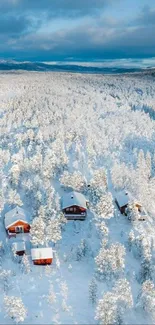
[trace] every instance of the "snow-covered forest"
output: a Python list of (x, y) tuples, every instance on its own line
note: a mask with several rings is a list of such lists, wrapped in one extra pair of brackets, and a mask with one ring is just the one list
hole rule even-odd
[[(19, 73), (0, 73), (0, 80), (0, 281), (0, 324), (11, 324), (16, 323), (35, 324), (155, 324), (155, 151), (155, 79), (148, 75), (123, 75), (111, 76), (62, 73), (19, 72)], [(26, 255), (20, 258), (14, 254), (11, 248), (11, 242), (6, 233), (4, 225), (4, 214), (17, 205), (22, 207), (28, 212), (31, 222), (30, 240), (27, 244)], [(89, 202), (89, 208), (85, 221), (66, 221), (61, 211), (61, 196), (69, 190), (79, 191), (85, 195)], [(131, 205), (128, 207), (131, 218), (121, 214), (115, 203), (115, 194), (121, 190), (129, 191), (135, 199), (139, 201), (146, 212), (145, 222), (138, 220), (137, 213)], [(33, 265), (30, 254), (30, 244), (53, 246), (54, 253), (53, 262), (50, 266), (39, 266)]]

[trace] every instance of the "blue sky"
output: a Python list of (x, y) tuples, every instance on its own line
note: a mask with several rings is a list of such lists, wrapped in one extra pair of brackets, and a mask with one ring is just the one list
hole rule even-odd
[(138, 58), (151, 57), (155, 56), (155, 0), (62, 0), (0, 0), (0, 58), (5, 59), (28, 60), (40, 60), (44, 61), (53, 60), (97, 60), (123, 58)]

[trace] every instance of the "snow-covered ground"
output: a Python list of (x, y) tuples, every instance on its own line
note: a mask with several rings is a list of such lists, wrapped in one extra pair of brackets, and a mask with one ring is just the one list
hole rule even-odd
[[(15, 321), (6, 309), (5, 299), (11, 296), (21, 298), (26, 309), (24, 324), (93, 324), (104, 323), (101, 311), (99, 320), (95, 318), (100, 301), (108, 291), (112, 293), (118, 280), (125, 278), (128, 282), (129, 294), (125, 308), (123, 304), (125, 292), (121, 295), (116, 291), (116, 301), (119, 317), (110, 318), (114, 323), (139, 324), (153, 324), (155, 320), (155, 289), (144, 290), (145, 281), (155, 282), (155, 138), (155, 81), (154, 77), (135, 75), (103, 76), (60, 73), (24, 73), (8, 74), (0, 74), (0, 206), (1, 210), (0, 227), (0, 240), (3, 244), (0, 248), (0, 324), (11, 324)], [(72, 189), (84, 192), (91, 204), (85, 221), (70, 221), (62, 226), (61, 238), (54, 246), (54, 257), (52, 266), (34, 266), (31, 260), (29, 238), (27, 238), (27, 263), (14, 258), (11, 249), (11, 243), (6, 234), (3, 221), (5, 213), (18, 203), (25, 208), (32, 220), (39, 216), (47, 222), (50, 217), (57, 217), (60, 212), (59, 200), (68, 188), (67, 184), (69, 177)], [(115, 192), (128, 189), (136, 199), (140, 201), (147, 212), (146, 221), (129, 221), (126, 216), (120, 214), (115, 203)], [(125, 249), (124, 255), (116, 251), (119, 256), (112, 255), (112, 260), (118, 257), (116, 268), (111, 270), (110, 262), (101, 275), (95, 259), (104, 245), (108, 248), (118, 243)], [(108, 186), (107, 188), (94, 176), (100, 171), (104, 171)], [(100, 190), (98, 201), (95, 193), (88, 190), (88, 184)], [(100, 226), (103, 220), (108, 232), (102, 231)], [(116, 314), (112, 306), (108, 305), (111, 315)], [(107, 200), (111, 199), (110, 192), (113, 200), (108, 207)], [(107, 210), (112, 210), (112, 216)]]

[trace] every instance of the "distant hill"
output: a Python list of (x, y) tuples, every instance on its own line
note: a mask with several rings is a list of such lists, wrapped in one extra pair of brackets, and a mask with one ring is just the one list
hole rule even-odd
[(17, 70), (36, 71), (54, 71), (58, 72), (59, 71), (63, 72), (82, 73), (103, 74), (109, 74), (130, 73), (135, 73), (142, 72), (146, 74), (152, 74), (154, 77), (155, 71), (155, 69), (150, 69), (134, 68), (116, 67), (112, 67), (94, 66), (94, 65), (90, 63), (90, 65), (83, 65), (72, 63), (65, 62), (60, 64), (59, 63), (55, 63), (51, 64), (40, 62), (24, 62), (10, 61), (6, 61), (2, 60), (4, 61), (0, 61), (0, 70), (3, 71)]

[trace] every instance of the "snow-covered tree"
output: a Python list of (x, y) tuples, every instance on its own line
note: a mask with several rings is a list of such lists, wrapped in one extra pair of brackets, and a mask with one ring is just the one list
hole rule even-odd
[(95, 304), (97, 299), (97, 297), (98, 287), (96, 282), (94, 278), (90, 281), (89, 286), (89, 299), (92, 304)]
[(60, 179), (60, 183), (65, 187), (69, 187), (75, 190), (82, 190), (86, 185), (86, 181), (85, 179), (80, 172), (76, 172), (75, 170), (75, 172), (71, 174), (67, 171), (65, 171), (61, 177)]
[(61, 240), (62, 236), (61, 238), (61, 227), (60, 223), (58, 219), (52, 219), (48, 221), (48, 224), (46, 230), (46, 237), (48, 241), (53, 241), (51, 242), (55, 243), (60, 240)]
[(146, 160), (145, 158), (146, 164), (146, 171), (148, 179), (148, 181), (151, 177), (152, 171), (152, 164), (151, 155), (149, 151), (147, 151), (146, 156)]
[(30, 273), (31, 268), (30, 267), (30, 263), (27, 255), (25, 253), (22, 258), (22, 270), (23, 272), (28, 274), (29, 273)]
[(0, 272), (0, 279), (1, 285), (4, 291), (4, 292), (8, 292), (9, 288), (10, 288), (10, 284), (11, 272), (10, 270), (1, 269)]
[(137, 299), (136, 309), (141, 310), (145, 313), (150, 317), (152, 322), (154, 323), (155, 321), (155, 290), (154, 283), (150, 280), (148, 280), (144, 282), (141, 288), (140, 293)]
[(4, 299), (4, 305), (6, 312), (7, 316), (12, 319), (13, 319), (16, 324), (23, 322), (26, 318), (27, 314), (27, 311), (25, 307), (21, 298), (20, 297), (10, 296), (5, 296)]
[(94, 171), (93, 176), (93, 177), (90, 182), (90, 187), (92, 187), (98, 189), (101, 193), (105, 193), (107, 191), (108, 187), (107, 174), (105, 169), (104, 168), (100, 168), (100, 169)]
[(129, 283), (126, 279), (121, 279), (116, 282), (116, 283), (114, 287), (111, 292), (107, 292), (103, 297), (103, 298), (99, 300), (96, 310), (96, 319), (100, 321), (101, 324), (111, 325), (112, 324), (121, 324), (125, 323), (123, 317), (126, 311), (127, 310), (131, 309), (133, 305), (133, 302), (131, 290)]
[(35, 246), (40, 245), (44, 245), (46, 242), (45, 229), (46, 227), (44, 222), (42, 218), (39, 216), (40, 217), (35, 217), (33, 220), (30, 231), (31, 240), (30, 238), (32, 244)]
[(22, 203), (20, 196), (16, 191), (17, 190), (12, 190), (12, 188), (9, 192), (9, 195), (7, 201), (9, 205), (16, 205), (21, 206), (23, 205), (23, 201)]
[(124, 261), (125, 253), (125, 247), (119, 243), (112, 244), (110, 247), (108, 247), (106, 241), (103, 241), (102, 244), (101, 248), (98, 255), (95, 259), (95, 261), (97, 265), (97, 269), (99, 273), (100, 274), (106, 276), (104, 277), (110, 276), (113, 274), (120, 272), (124, 269), (125, 265)]
[(135, 231), (131, 230), (128, 236), (128, 246), (130, 251), (131, 251), (133, 244), (134, 246), (135, 238), (134, 232)]
[(112, 293), (109, 292), (105, 294), (102, 299), (99, 300), (96, 310), (96, 319), (99, 320), (100, 324), (109, 325), (118, 323), (117, 322), (117, 297)]
[(109, 219), (114, 216), (114, 214), (113, 199), (111, 193), (107, 193), (107, 194), (101, 196), (101, 197), (98, 203), (95, 208), (95, 213), (96, 211), (97, 218)]
[(125, 279), (118, 279), (120, 280), (116, 281), (115, 288), (114, 286), (113, 291), (117, 298), (117, 312), (119, 320), (123, 323), (123, 315), (127, 309), (129, 309), (133, 307), (133, 301), (131, 289), (129, 282)]
[(20, 174), (21, 170), (19, 165), (18, 164), (14, 164), (11, 168), (10, 170), (11, 178), (16, 185), (18, 184)]
[(51, 306), (52, 308), (54, 303), (55, 304), (57, 300), (56, 297), (56, 293), (55, 293), (53, 284), (50, 284), (49, 293), (47, 297), (48, 304), (49, 303)]

